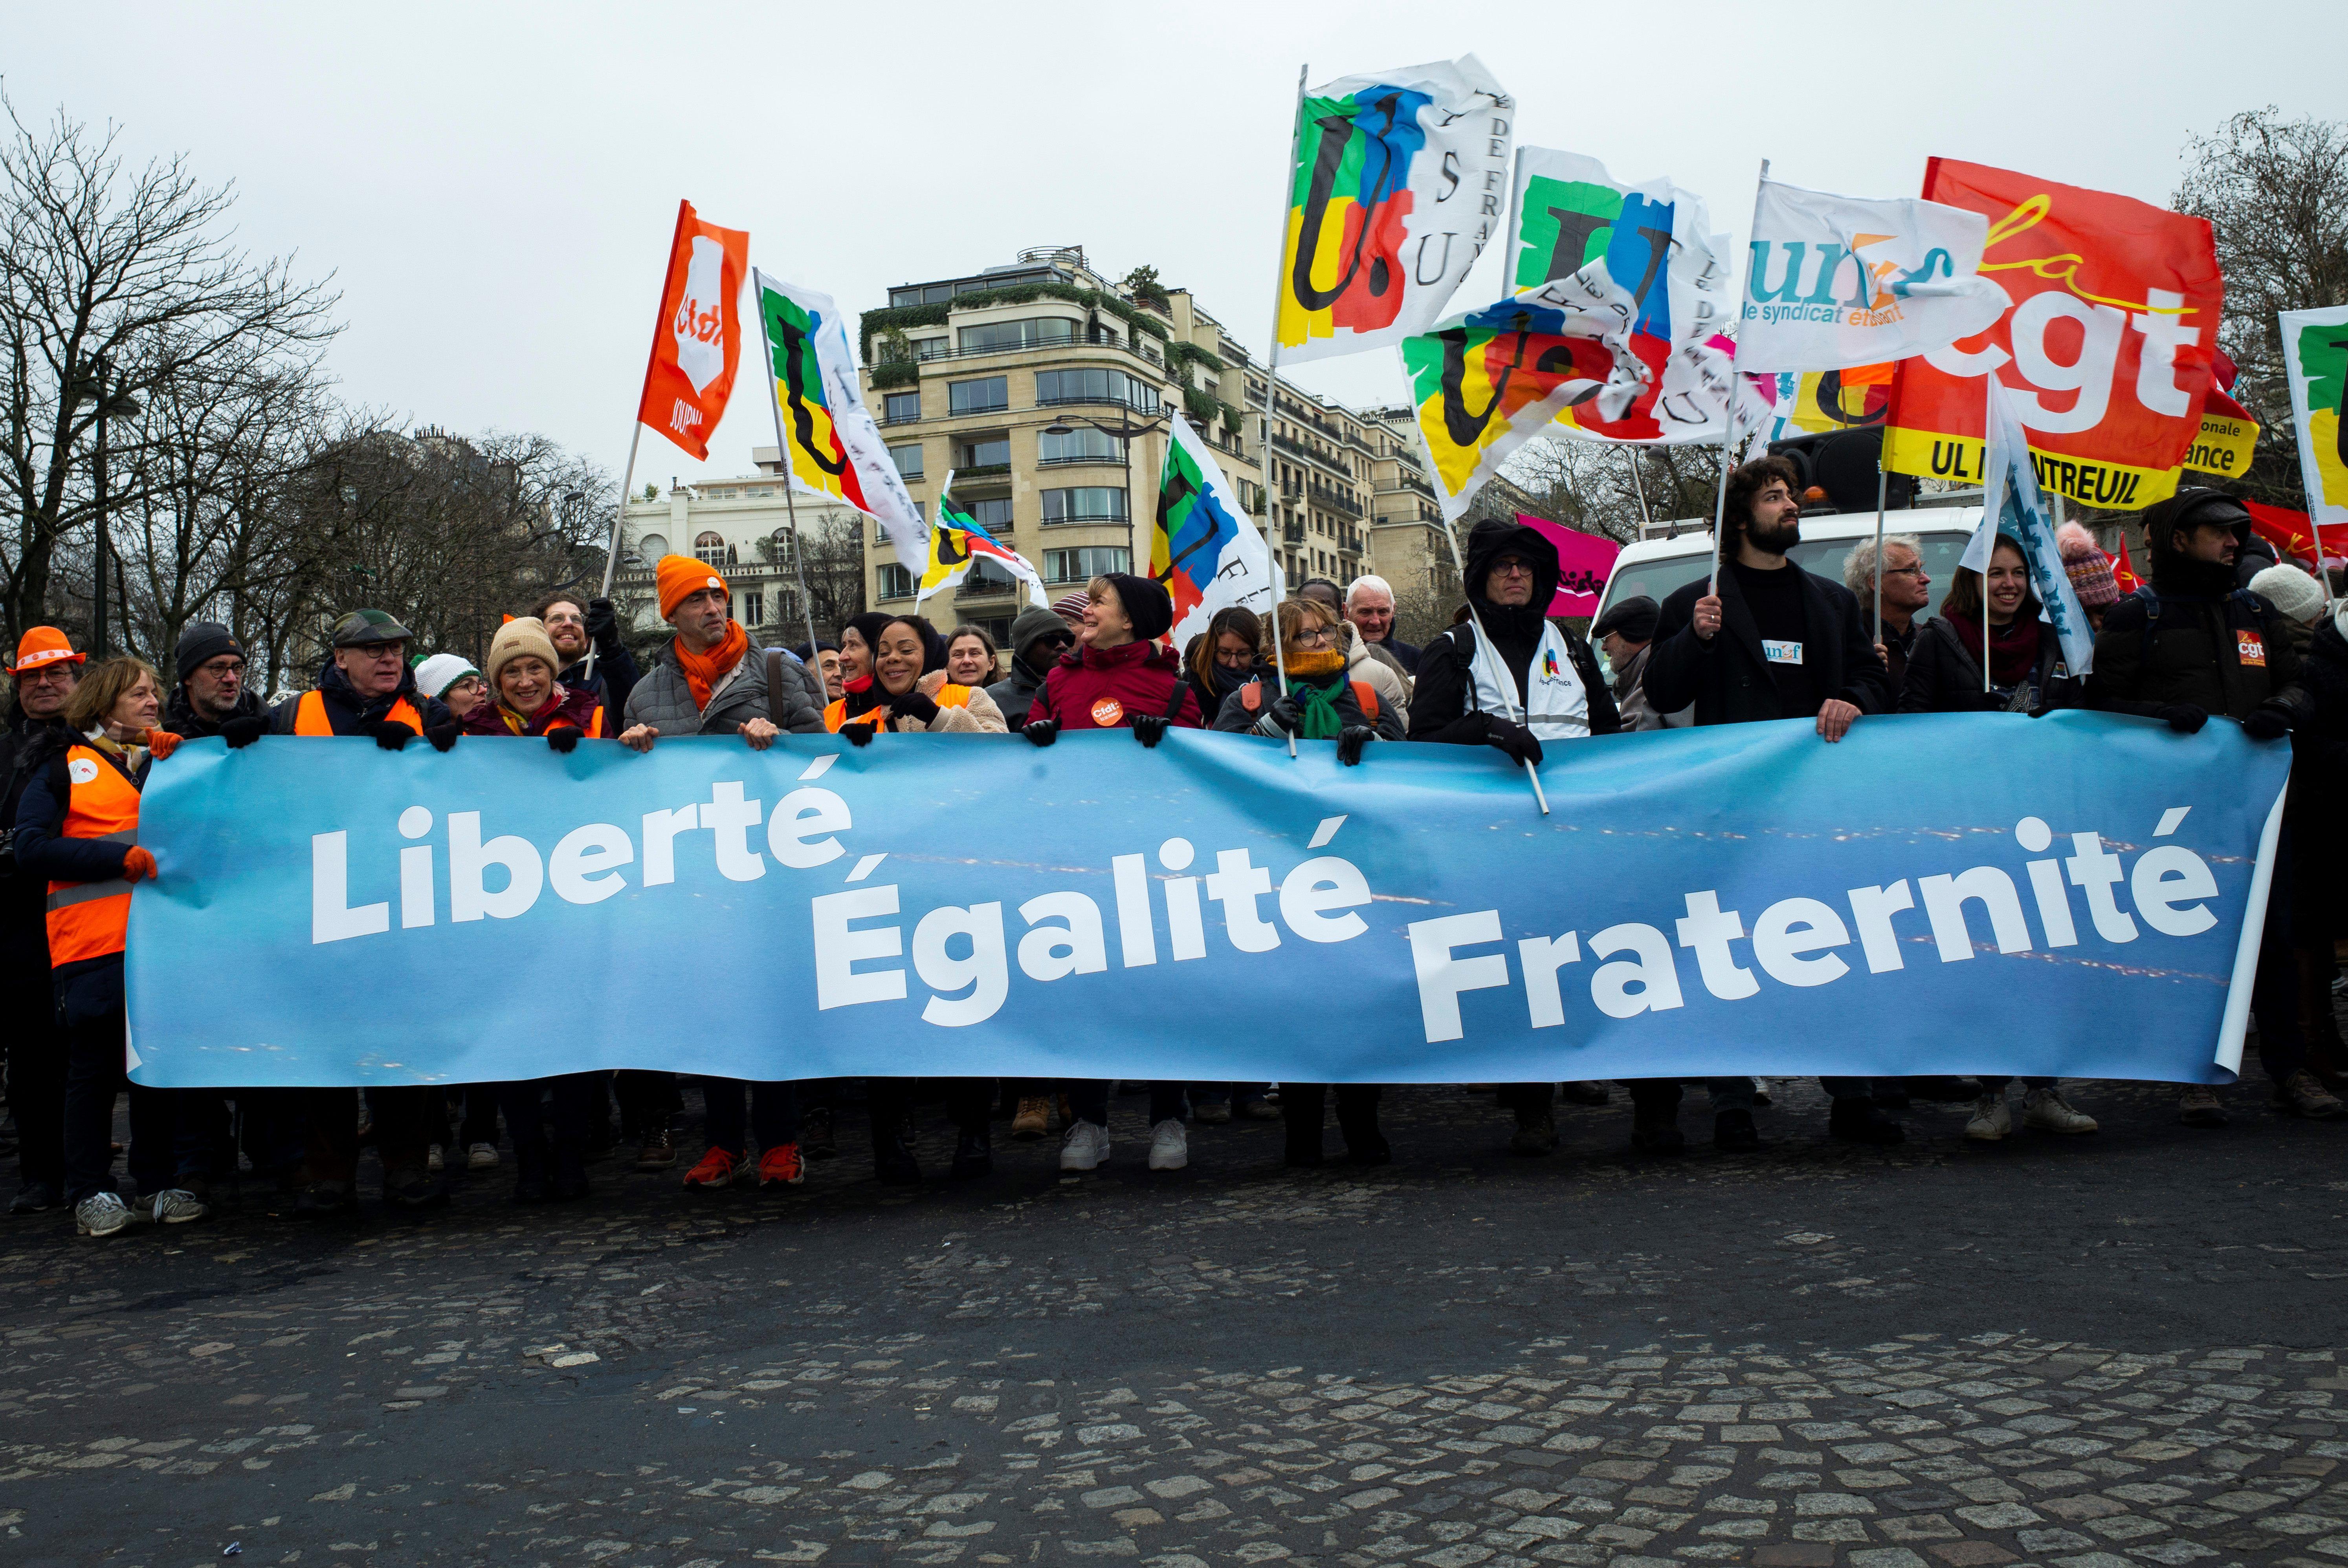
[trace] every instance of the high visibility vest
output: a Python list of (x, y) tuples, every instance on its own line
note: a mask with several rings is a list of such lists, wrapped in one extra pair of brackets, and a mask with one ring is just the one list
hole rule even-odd
[[(828, 732), (838, 733), (848, 723), (880, 724), (882, 707), (877, 705), (850, 720), (846, 713), (845, 698), (829, 703), (823, 714)], [(940, 707), (966, 708), (973, 688), (950, 682), (942, 686), (932, 700)]]
[[(322, 692), (314, 690), (304, 694), (299, 701), (294, 733), (303, 736), (331, 736), (335, 733)], [(395, 702), (386, 715), (386, 721), (406, 726), (420, 736), (425, 726), (420, 713), (406, 696)]]
[(1544, 621), (1542, 636), (1533, 653), (1528, 672), (1526, 701), (1519, 702), (1514, 677), (1487, 638), (1475, 638), (1475, 651), (1470, 668), (1474, 708), (1520, 722), (1537, 737), (1544, 741), (1585, 738), (1591, 734), (1588, 694), (1563, 638), (1554, 624)]
[[(536, 715), (527, 718), (514, 712), (500, 702), (497, 706), (498, 715), (510, 733), (518, 736), (528, 735), (528, 725)], [(592, 709), (588, 723), (580, 731), (584, 738), (603, 738), (603, 708), (599, 702)], [(561, 727), (574, 727), (567, 724)]]
[[(50, 882), (46, 887), (46, 923), (53, 968), (124, 951), (132, 884), (119, 877), (97, 883)], [(141, 797), (138, 787), (111, 759), (90, 746), (76, 744), (67, 752), (70, 803), (60, 832), (63, 837), (135, 845)]]

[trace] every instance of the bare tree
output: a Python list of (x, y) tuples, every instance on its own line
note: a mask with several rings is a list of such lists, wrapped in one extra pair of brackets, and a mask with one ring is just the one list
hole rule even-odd
[(1624, 543), (1638, 538), (1643, 517), (1656, 524), (1697, 520), (1708, 528), (1719, 477), (1719, 448), (1716, 444), (1634, 446), (1544, 437), (1529, 442), (1507, 465), (1507, 474), (1533, 501), (1529, 509), (1576, 529)]
[(862, 538), (862, 518), (831, 513), (801, 526), (805, 538), (805, 575), (808, 598), (819, 633), (836, 640), (846, 620), (866, 609), (866, 569)]
[[(90, 441), (102, 386), (142, 401), (179, 377), (276, 357), (310, 364), (335, 333), (324, 283), (294, 282), (289, 258), (256, 260), (234, 246), (225, 227), (233, 188), (201, 186), (179, 156), (129, 173), (115, 152), (116, 128), (98, 137), (63, 114), (36, 129), (2, 97), (13, 135), (0, 149), (0, 622), (12, 643), (26, 625), (65, 617), (54, 569), (61, 546), (95, 518)], [(146, 498), (138, 480), (116, 500), (134, 506)]]
[(2228, 295), (2219, 338), (2240, 372), (2235, 395), (2263, 427), (2243, 487), (2253, 497), (2298, 509), (2305, 507), (2276, 313), (2348, 302), (2348, 122), (2305, 118), (2285, 122), (2272, 107), (2236, 115), (2214, 136), (2194, 138), (2188, 147), (2186, 174), (2171, 200), (2177, 210), (2210, 220)]

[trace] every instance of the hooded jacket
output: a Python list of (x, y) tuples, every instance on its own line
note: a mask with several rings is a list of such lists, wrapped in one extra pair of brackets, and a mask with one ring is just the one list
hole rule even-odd
[(1015, 618), (1012, 630), (1012, 658), (1007, 676), (985, 688), (986, 694), (999, 710), (1008, 728), (1018, 729), (1026, 723), (1034, 700), (1049, 672), (1049, 664), (1039, 667), (1029, 656), (1039, 639), (1069, 630), (1067, 623), (1051, 610), (1031, 606)]
[[(1469, 536), (1467, 571), (1468, 599), (1516, 684), (1519, 716), (1523, 713), (1532, 658), (1549, 624), (1543, 612), (1554, 596), (1560, 574), (1556, 548), (1543, 534), (1525, 525), (1488, 518), (1477, 524)], [(1474, 622), (1461, 622), (1435, 637), (1422, 649), (1407, 710), (1409, 740), (1466, 744), (1484, 744), (1493, 717), (1474, 708)], [(1586, 639), (1560, 625), (1558, 630), (1586, 693), (1590, 731), (1593, 736), (1618, 733), (1622, 726), (1612, 692)], [(1503, 607), (1491, 602), (1485, 591), (1494, 561), (1508, 548), (1525, 555), (1535, 565), (1531, 597), (1525, 606)]]
[[(46, 879), (17, 866), (0, 874), (0, 958), (46, 973), (48, 965), (46, 921)], [(71, 739), (63, 718), (36, 722), (13, 704), (5, 732), (0, 734), (0, 826), (13, 830), (22, 798), (50, 747)]]
[[(552, 699), (544, 703), (516, 730), (510, 722), (510, 712), (494, 696), (479, 704), (463, 725), (466, 733), (496, 736), (541, 737), (556, 727), (572, 727), (586, 734), (601, 705), (592, 689), (572, 688), (558, 682)], [(612, 733), (607, 726), (603, 733), (608, 738)]]
[(1029, 723), (1052, 718), (1064, 729), (1128, 728), (1136, 712), (1165, 716), (1177, 727), (1204, 727), (1198, 702), (1182, 673), (1177, 654), (1156, 642), (1136, 641), (1103, 651), (1080, 643), (1051, 669), (1029, 712)]
[[(338, 666), (330, 660), (322, 669), (315, 689), (320, 694), (334, 735), (362, 733), (361, 725), (384, 720), (397, 702), (404, 698), (414, 705), (427, 730), (455, 723), (452, 714), (438, 699), (425, 697), (417, 690), (413, 668), (403, 669), (398, 684), (392, 692), (370, 702), (363, 702)], [(279, 702), (271, 712), (271, 733), (294, 734), (302, 700), (298, 695)]]
[[(192, 708), (184, 682), (174, 688), (164, 711), (160, 727), (184, 740), (202, 739), (218, 733), (222, 722), (199, 716)], [(258, 693), (250, 688), (242, 689), (229, 719), (259, 717), (270, 711)]]
[(705, 709), (697, 706), (685, 671), (675, 663), (674, 638), (653, 670), (635, 684), (625, 704), (623, 728), (647, 723), (664, 736), (736, 733), (748, 721), (760, 718), (779, 719), (778, 727), (794, 733), (820, 733), (823, 729), (822, 710), (827, 701), (819, 676), (787, 651), (777, 651), (786, 690), (770, 714), (766, 681), (766, 651), (752, 642), (734, 669), (717, 682)]
[(2182, 490), (2144, 513), (2150, 589), (2124, 596), (2105, 613), (2086, 687), (2090, 704), (2102, 711), (2155, 717), (2163, 706), (2187, 704), (2240, 721), (2270, 699), (2298, 704), (2301, 662), (2284, 617), (2263, 599), (2239, 586), (2237, 567), (2188, 558), (2176, 548), (2178, 534), (2206, 520), (2230, 523), (2240, 539), (2250, 538), (2250, 517), (2233, 498), (2215, 490), (2195, 487)]
[[(1784, 712), (1776, 682), (1764, 654), (1759, 630), (1738, 586), (1736, 574), (1725, 561), (1717, 579), (1723, 624), (1709, 643), (1698, 639), (1693, 625), (1695, 603), (1711, 590), (1708, 575), (1679, 588), (1663, 601), (1642, 682), (1649, 704), (1655, 712), (1669, 714), (1694, 703), (1696, 726), (1816, 716)], [(1867, 632), (1855, 596), (1844, 586), (1789, 562), (1780, 569), (1797, 574), (1804, 610), (1803, 657), (1813, 663), (1816, 685), (1826, 700), (1846, 702), (1865, 713), (1886, 713), (1894, 704), (1887, 673)]]

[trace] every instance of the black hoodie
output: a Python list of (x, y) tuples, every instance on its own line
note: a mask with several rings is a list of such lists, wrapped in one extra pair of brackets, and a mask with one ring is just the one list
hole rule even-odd
[[(1469, 602), (1516, 682), (1518, 722), (1522, 723), (1530, 664), (1548, 622), (1544, 611), (1553, 599), (1560, 573), (1555, 546), (1538, 530), (1525, 525), (1488, 518), (1477, 524), (1468, 538), (1466, 583)], [(1475, 710), (1473, 702), (1474, 623), (1461, 623), (1431, 640), (1421, 651), (1409, 711), (1409, 740), (1479, 745), (1488, 738), (1492, 715)], [(1614, 733), (1622, 727), (1612, 694), (1585, 639), (1561, 626), (1559, 630), (1587, 694), (1589, 722), (1592, 735)], [(1493, 603), (1484, 593), (1494, 562), (1505, 550), (1521, 554), (1534, 565), (1533, 594), (1526, 605), (1507, 607)]]

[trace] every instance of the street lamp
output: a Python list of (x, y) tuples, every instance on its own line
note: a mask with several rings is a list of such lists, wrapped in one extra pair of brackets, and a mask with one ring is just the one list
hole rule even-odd
[(1145, 420), (1132, 421), (1121, 411), (1118, 424), (1112, 425), (1086, 417), (1064, 415), (1043, 428), (1042, 435), (1065, 436), (1075, 434), (1077, 426), (1086, 426), (1118, 437), (1120, 444), (1124, 472), (1124, 491), (1128, 500), (1128, 570), (1133, 564), (1136, 552), (1136, 528), (1131, 478), (1130, 446), (1133, 436), (1167, 427), (1162, 416), (1153, 415)]

